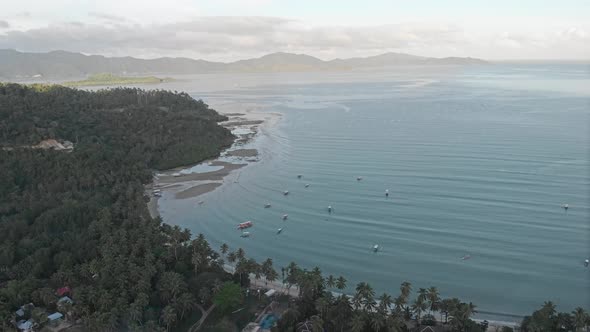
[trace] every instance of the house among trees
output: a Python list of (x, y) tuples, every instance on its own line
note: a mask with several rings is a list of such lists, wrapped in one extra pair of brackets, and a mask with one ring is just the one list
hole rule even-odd
[(59, 325), (63, 318), (63, 314), (59, 313), (60, 312), (56, 312), (47, 316), (48, 320), (48, 324), (51, 326), (55, 326)]
[(33, 147), (36, 148), (41, 149), (48, 150), (46, 149), (51, 149), (59, 151), (64, 151), (69, 152), (73, 150), (74, 146), (72, 142), (65, 140), (61, 143), (55, 139), (47, 139), (42, 141), (37, 145)]
[(69, 286), (65, 286), (65, 287), (60, 288), (56, 290), (56, 294), (60, 297), (62, 297), (71, 293), (71, 290)]

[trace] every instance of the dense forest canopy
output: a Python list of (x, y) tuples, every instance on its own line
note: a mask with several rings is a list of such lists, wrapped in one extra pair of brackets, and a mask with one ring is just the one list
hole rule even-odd
[[(202, 238), (189, 242), (190, 232), (166, 226), (149, 217), (143, 185), (151, 181), (153, 169), (162, 169), (194, 163), (215, 156), (233, 141), (232, 134), (216, 122), (225, 119), (203, 103), (183, 93), (122, 88), (91, 92), (55, 86), (2, 84), (0, 88), (0, 208), (0, 315), (3, 325), (19, 306), (33, 301), (37, 306), (55, 307), (55, 288), (70, 286), (75, 300), (75, 315), (99, 331), (150, 322), (156, 330), (161, 321), (161, 311), (169, 305), (180, 311), (178, 294), (166, 295), (161, 285), (170, 282), (181, 289), (195, 287), (192, 259), (194, 250), (213, 259), (217, 256)], [(70, 152), (29, 148), (46, 139), (73, 141), (74, 149)], [(209, 260), (203, 260), (202, 270), (209, 268)]]

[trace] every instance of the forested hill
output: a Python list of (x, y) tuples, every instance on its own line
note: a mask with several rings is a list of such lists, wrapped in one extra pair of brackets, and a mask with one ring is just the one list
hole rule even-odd
[(7, 49), (0, 49), (0, 78), (11, 79), (17, 78), (24, 79), (80, 78), (95, 74), (106, 73), (127, 76), (131, 75), (176, 74), (197, 74), (219, 72), (278, 72), (323, 71), (327, 70), (334, 71), (368, 68), (382, 68), (390, 66), (473, 65), (487, 64), (484, 60), (468, 57), (452, 57), (440, 58), (426, 57), (400, 53), (387, 53), (375, 56), (325, 61), (308, 55), (279, 52), (270, 54), (257, 58), (247, 59), (226, 63), (184, 58), (172, 58), (142, 59), (130, 57), (109, 57), (61, 51), (54, 51), (46, 53), (30, 53)]
[[(71, 314), (75, 319), (82, 318), (89, 330), (103, 331), (128, 328), (142, 324), (145, 330), (159, 330), (161, 312), (167, 307), (180, 315), (182, 292), (186, 303), (203, 283), (195, 282), (191, 260), (195, 253), (202, 256), (200, 269), (220, 270), (203, 257), (217, 257), (202, 238), (188, 242), (190, 234), (177, 228), (168, 227), (149, 217), (143, 185), (151, 181), (153, 168), (161, 169), (194, 163), (216, 155), (233, 141), (232, 134), (216, 122), (225, 118), (184, 93), (177, 93), (123, 88), (90, 92), (55, 86), (25, 86), (10, 84), (0, 86), (0, 240), (0, 330), (7, 330), (14, 311), (30, 301), (47, 312), (56, 309), (56, 289), (68, 286), (75, 302)], [(69, 152), (31, 147), (50, 139), (60, 142), (71, 141), (74, 149)], [(168, 285), (174, 283), (174, 295)]]

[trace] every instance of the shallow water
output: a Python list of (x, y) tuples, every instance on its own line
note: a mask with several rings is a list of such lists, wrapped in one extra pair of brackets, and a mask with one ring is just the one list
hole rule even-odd
[[(474, 302), (482, 313), (479, 317), (505, 320), (518, 319), (503, 314), (526, 315), (549, 299), (557, 303), (559, 310), (568, 311), (577, 306), (590, 307), (590, 269), (581, 264), (590, 254), (589, 196), (590, 170), (589, 158), (590, 82), (586, 65), (508, 65), (504, 64), (456, 69), (438, 68), (427, 71), (269, 74), (218, 75), (172, 83), (162, 87), (183, 90), (215, 107), (229, 112), (252, 107), (263, 111), (284, 113), (277, 126), (263, 129), (251, 145), (259, 149), (261, 160), (235, 172), (215, 191), (191, 200), (176, 200), (165, 194), (159, 205), (164, 221), (190, 228), (193, 234), (203, 233), (216, 248), (223, 242), (234, 248), (241, 247), (256, 259), (272, 258), (278, 270), (292, 261), (309, 268), (318, 265), (325, 273), (346, 276), (350, 292), (358, 281), (367, 281), (378, 291), (397, 295), (401, 281), (410, 280), (415, 288), (437, 286), (443, 295)], [(240, 238), (236, 223), (253, 220), (250, 238)], [(371, 249), (375, 243), (382, 249), (374, 254)], [(559, 206), (569, 203), (567, 213)], [(194, 203), (199, 200), (207, 202), (201, 207)], [(283, 214), (289, 214), (287, 222), (280, 219)], [(330, 215), (326, 209), (330, 204), (334, 210)], [(460, 259), (469, 253), (471, 260)]]

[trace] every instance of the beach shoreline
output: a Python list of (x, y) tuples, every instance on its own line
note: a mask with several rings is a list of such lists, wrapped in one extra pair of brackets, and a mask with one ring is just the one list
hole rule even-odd
[[(215, 190), (227, 183), (226, 178), (232, 173), (252, 163), (259, 161), (260, 154), (258, 149), (244, 146), (254, 140), (263, 130), (275, 125), (283, 114), (272, 112), (265, 112), (254, 109), (248, 109), (240, 112), (230, 111), (219, 111), (219, 113), (228, 117), (227, 121), (218, 124), (232, 131), (236, 137), (232, 145), (223, 151), (217, 158), (209, 159), (193, 165), (179, 167), (154, 173), (153, 182), (145, 186), (146, 194), (149, 198), (147, 205), (151, 218), (160, 218), (159, 200), (163, 195), (172, 195), (173, 199), (193, 199)], [(204, 171), (192, 171), (203, 167)]]

